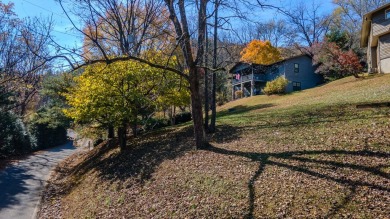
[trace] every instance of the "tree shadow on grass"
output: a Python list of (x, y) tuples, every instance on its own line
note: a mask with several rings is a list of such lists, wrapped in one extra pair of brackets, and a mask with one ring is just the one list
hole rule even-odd
[[(57, 193), (63, 195), (69, 194), (74, 187), (82, 180), (84, 175), (93, 170), (97, 170), (99, 178), (109, 181), (119, 181), (124, 182), (129, 179), (134, 182), (143, 184), (145, 181), (149, 180), (156, 169), (163, 161), (177, 158), (194, 149), (193, 126), (185, 126), (170, 130), (159, 130), (152, 133), (147, 133), (137, 138), (131, 137), (128, 141), (127, 148), (119, 153), (118, 142), (116, 139), (105, 141), (90, 151), (83, 155), (82, 162), (73, 167), (57, 167), (55, 171), (65, 176), (69, 176), (69, 181), (63, 185), (63, 189)], [(213, 139), (218, 142), (229, 142), (238, 139), (240, 134), (234, 127), (226, 125), (218, 126), (218, 133), (224, 134), (217, 134)]]
[(217, 129), (215, 133), (211, 134), (209, 137), (213, 142), (220, 143), (228, 143), (240, 139), (242, 135), (242, 134), (246, 131), (241, 128), (224, 124), (223, 125), (219, 125), (215, 128)]
[(123, 182), (130, 178), (134, 179), (139, 183), (143, 183), (150, 178), (155, 169), (165, 160), (174, 159), (183, 155), (188, 151), (193, 150), (193, 131), (192, 127), (188, 126), (182, 128), (178, 131), (167, 133), (159, 133), (145, 134), (144, 136), (137, 138), (132, 138), (128, 141), (127, 148), (120, 152), (116, 151), (110, 153), (114, 146), (116, 147), (116, 142), (106, 144), (101, 148), (96, 148), (86, 160), (74, 168), (73, 175), (81, 176), (93, 169), (97, 170), (100, 178), (110, 181), (119, 180)]
[[(390, 188), (385, 183), (381, 184), (359, 180), (349, 179), (343, 176), (338, 177), (326, 173), (322, 173), (318, 171), (312, 170), (305, 165), (309, 163), (320, 164), (332, 168), (347, 168), (360, 171), (363, 171), (371, 175), (374, 175), (385, 180), (390, 180), (390, 175), (382, 170), (380, 166), (372, 167), (363, 165), (341, 162), (324, 160), (313, 158), (303, 158), (299, 156), (312, 155), (344, 155), (365, 157), (372, 158), (388, 159), (390, 157), (390, 153), (363, 150), (359, 151), (337, 150), (325, 150), (303, 151), (292, 151), (277, 153), (257, 153), (236, 151), (215, 147), (210, 144), (206, 150), (212, 152), (220, 154), (237, 156), (247, 158), (259, 164), (258, 168), (249, 180), (247, 184), (249, 193), (248, 208), (248, 212), (244, 218), (254, 218), (255, 200), (255, 183), (263, 173), (266, 166), (276, 166), (305, 174), (310, 176), (340, 184), (349, 188), (351, 192), (343, 198), (341, 202), (334, 204), (325, 217), (330, 217), (334, 215), (348, 203), (350, 202), (355, 195), (357, 187), (369, 187), (370, 189), (390, 192)], [(287, 163), (291, 161), (300, 161), (299, 165)], [(270, 158), (282, 159), (284, 162), (275, 161)]]
[(269, 108), (275, 106), (275, 104), (256, 104), (258, 105), (248, 106), (240, 105), (230, 108), (226, 110), (221, 111), (217, 113), (217, 116), (220, 117), (231, 115), (238, 115), (243, 114), (250, 111), (261, 109)]

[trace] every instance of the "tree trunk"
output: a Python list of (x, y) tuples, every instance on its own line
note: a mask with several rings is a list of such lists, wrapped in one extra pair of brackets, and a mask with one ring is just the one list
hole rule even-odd
[(126, 126), (124, 123), (122, 126), (118, 128), (118, 137), (120, 149), (122, 152), (126, 146)]
[[(204, 96), (205, 100), (204, 103), (205, 117), (204, 126), (205, 130), (208, 130), (209, 128), (209, 89), (208, 79), (209, 81), (208, 74), (208, 70), (209, 69), (205, 68), (204, 83)], [(206, 37), (205, 44), (206, 49), (205, 50), (205, 62), (204, 64), (207, 68), (208, 62), (208, 43), (207, 36), (208, 38), (207, 28), (207, 24), (206, 26), (206, 31), (205, 35)]]
[(137, 119), (137, 115), (136, 115), (134, 120), (132, 130), (134, 138), (135, 136), (136, 138), (138, 134), (137, 129), (138, 122)]
[[(211, 107), (212, 112), (211, 115), (211, 119), (210, 123), (209, 132), (213, 133), (215, 132), (216, 122), (216, 71), (213, 71), (212, 78), (212, 88)], [(213, 68), (216, 69), (217, 67), (217, 43), (218, 37), (217, 33), (218, 29), (218, 10), (219, 4), (218, 0), (216, 0), (215, 3), (215, 11), (214, 30), (214, 40), (213, 45), (214, 43), (213, 60)]]
[(194, 132), (196, 144), (196, 149), (201, 149), (205, 147), (206, 143), (206, 138), (203, 125), (202, 103), (199, 91), (199, 77), (196, 66), (189, 70), (191, 71), (190, 72), (189, 78), (190, 82), (191, 98), (192, 113), (192, 117), (194, 126)]
[[(169, 0), (165, 0), (170, 16), (169, 17), (175, 28), (176, 35), (179, 39), (179, 44), (183, 53), (184, 58), (189, 70), (188, 80), (190, 85), (191, 96), (192, 116), (194, 127), (194, 131), (196, 143), (196, 148), (203, 148), (206, 144), (206, 139), (203, 125), (202, 102), (199, 89), (199, 75), (197, 66), (202, 58), (204, 53), (204, 47), (205, 33), (207, 0), (201, 0), (195, 5), (199, 4), (198, 23), (198, 49), (196, 53), (193, 51), (193, 47), (191, 44), (191, 36), (188, 25), (186, 10), (185, 0), (177, 0), (177, 7), (175, 5), (176, 1)], [(196, 59), (194, 59), (194, 54), (196, 54)], [(180, 10), (176, 13), (176, 9)]]
[(114, 127), (111, 125), (109, 125), (108, 130), (108, 136), (109, 140), (110, 138), (114, 138)]
[(173, 120), (173, 125), (177, 124), (176, 123), (176, 108), (177, 107), (173, 106), (173, 118), (172, 122)]

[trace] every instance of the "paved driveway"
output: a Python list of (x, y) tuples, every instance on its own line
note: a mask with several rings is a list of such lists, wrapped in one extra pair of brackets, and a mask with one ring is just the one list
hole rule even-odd
[(26, 159), (14, 164), (10, 165), (2, 171), (0, 171), (0, 219), (22, 219), (26, 218), (30, 219), (36, 216), (36, 208), (39, 202), (44, 185), (50, 174), (51, 169), (59, 162), (76, 151), (76, 149), (70, 141), (69, 143), (53, 148), (45, 150), (30, 156)]

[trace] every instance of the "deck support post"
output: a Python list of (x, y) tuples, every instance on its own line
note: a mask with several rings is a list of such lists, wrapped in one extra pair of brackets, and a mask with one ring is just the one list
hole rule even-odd
[(244, 91), (244, 85), (242, 81), (242, 78), (241, 81), (241, 87), (242, 97), (244, 97), (245, 96)]
[(251, 85), (251, 94), (249, 95), (253, 96), (254, 94), (253, 90), (254, 92), (254, 82), (252, 78)]
[(249, 89), (251, 89), (250, 94), (251, 98), (254, 94), (254, 91), (253, 93), (254, 87), (254, 68), (252, 64), (251, 67), (251, 75), (252, 73), (251, 78), (251, 85), (250, 83), (251, 88)]

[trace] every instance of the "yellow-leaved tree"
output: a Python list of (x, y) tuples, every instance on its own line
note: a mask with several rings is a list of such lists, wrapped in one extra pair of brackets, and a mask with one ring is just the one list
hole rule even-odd
[[(121, 148), (126, 145), (126, 127), (131, 124), (136, 135), (137, 124), (142, 117), (157, 110), (162, 102), (163, 96), (170, 98), (183, 98), (189, 101), (189, 95), (187, 89), (178, 90), (177, 76), (162, 69), (153, 68), (145, 64), (129, 60), (131, 61), (120, 61), (109, 64), (98, 63), (88, 66), (82, 74), (75, 78), (76, 86), (72, 87), (68, 92), (63, 94), (66, 98), (70, 108), (64, 110), (65, 114), (73, 119), (77, 122), (90, 123), (97, 122), (106, 127), (116, 127), (118, 130), (118, 135)], [(171, 61), (175, 61), (173, 57)], [(189, 86), (185, 83), (184, 86)]]
[(270, 42), (269, 41), (253, 40), (241, 51), (241, 61), (248, 62), (246, 63), (251, 63), (267, 65), (280, 61), (282, 58), (280, 53), (278, 49), (272, 46)]

